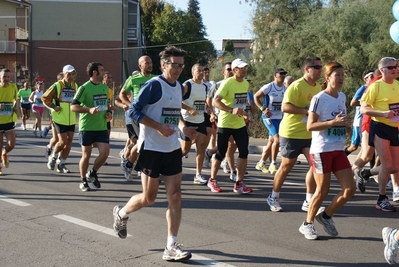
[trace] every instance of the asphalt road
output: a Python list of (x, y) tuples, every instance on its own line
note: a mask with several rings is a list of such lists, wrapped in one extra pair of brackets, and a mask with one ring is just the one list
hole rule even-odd
[[(162, 254), (166, 241), (165, 209), (167, 204), (162, 183), (155, 204), (130, 215), (128, 226), (129, 237), (123, 240), (114, 235), (112, 229), (112, 208), (116, 205), (123, 205), (132, 195), (142, 191), (138, 177), (132, 182), (125, 181), (119, 166), (118, 154), (126, 140), (111, 139), (110, 163), (99, 170), (99, 178), (103, 186), (99, 191), (81, 192), (79, 186), (78, 162), (81, 154), (76, 135), (68, 162), (69, 174), (61, 174), (47, 169), (43, 150), (49, 139), (34, 138), (31, 131), (18, 131), (16, 148), (9, 154), (10, 168), (3, 169), (4, 175), (0, 177), (0, 232), (0, 266), (153, 266), (170, 266), (175, 264), (162, 261)], [(232, 192), (233, 184), (220, 169), (219, 185), (225, 190), (221, 193), (213, 193), (205, 186), (193, 184), (195, 154), (192, 149), (188, 159), (183, 159), (184, 171), (182, 188), (183, 194), (183, 216), (178, 241), (193, 253), (193, 259), (187, 265), (235, 266), (385, 266), (381, 229), (385, 226), (398, 226), (398, 213), (389, 213), (378, 211), (374, 208), (378, 191), (376, 184), (370, 184), (365, 194), (359, 193), (333, 217), (340, 236), (335, 238), (328, 236), (316, 221), (316, 226), (320, 239), (313, 241), (306, 240), (297, 230), (307, 215), (300, 209), (305, 196), (304, 176), (307, 168), (304, 164), (297, 165), (287, 179), (281, 194), (281, 200), (284, 212), (279, 213), (271, 212), (265, 200), (271, 190), (272, 176), (256, 171), (254, 167), (260, 155), (249, 155), (249, 165), (245, 183), (255, 189), (251, 195), (238, 195)], [(328, 203), (340, 187), (333, 179), (330, 194), (324, 204)], [(209, 178), (209, 169), (205, 169), (204, 174)]]

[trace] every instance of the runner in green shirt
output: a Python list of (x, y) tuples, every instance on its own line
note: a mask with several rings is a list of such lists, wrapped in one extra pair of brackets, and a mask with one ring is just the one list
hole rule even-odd
[(31, 90), (29, 82), (25, 82), (23, 85), (23, 89), (22, 87), (18, 92), (18, 96), (20, 100), (20, 104), (22, 121), (22, 129), (25, 130), (26, 130), (26, 120), (30, 118), (31, 103), (29, 102), (29, 98), (31, 94), (32, 90)]

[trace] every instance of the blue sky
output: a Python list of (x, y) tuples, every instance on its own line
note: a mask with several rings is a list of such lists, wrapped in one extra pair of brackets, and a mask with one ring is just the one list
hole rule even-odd
[[(241, 5), (239, 0), (198, 0), (200, 7), (200, 11), (208, 36), (206, 37), (213, 42), (217, 50), (221, 50), (222, 44), (222, 39), (247, 39), (252, 38), (252, 30), (251, 19), (253, 15), (253, 8), (243, 0)], [(190, 0), (166, 0), (165, 2), (171, 3), (178, 9), (187, 10), (188, 2)]]

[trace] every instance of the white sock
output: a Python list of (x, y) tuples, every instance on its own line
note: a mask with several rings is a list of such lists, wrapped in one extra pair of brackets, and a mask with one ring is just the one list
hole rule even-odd
[(167, 248), (169, 248), (176, 243), (177, 237), (175, 236), (168, 236), (167, 239)]
[(277, 163), (273, 160), (270, 162), (273, 164)]
[(306, 200), (309, 204), (310, 203), (312, 196), (313, 198), (313, 193), (306, 193)]
[(393, 190), (395, 193), (399, 192), (399, 187), (394, 187)]
[(271, 196), (274, 198), (278, 199), (279, 197), (280, 192), (275, 192), (273, 189)]
[(125, 213), (124, 208), (123, 208), (118, 211), (120, 212), (118, 212), (120, 217), (122, 218), (126, 218), (127, 216), (126, 211)]

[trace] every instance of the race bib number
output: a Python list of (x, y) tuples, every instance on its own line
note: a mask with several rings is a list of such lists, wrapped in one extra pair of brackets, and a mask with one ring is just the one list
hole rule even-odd
[(327, 136), (329, 140), (337, 140), (343, 138), (345, 138), (346, 134), (346, 127), (333, 127), (326, 130)]
[(98, 107), (99, 111), (103, 111), (108, 110), (108, 102), (107, 95), (94, 95), (93, 98), (94, 107)]
[(43, 103), (41, 99), (40, 98), (36, 98), (35, 101), (36, 106), (37, 105), (41, 105)]
[(205, 101), (204, 101), (196, 100), (198, 101), (194, 101), (194, 109), (197, 110), (198, 114), (198, 115), (202, 115), (205, 111)]
[(240, 108), (245, 109), (246, 106), (248, 101), (247, 98), (247, 93), (236, 93), (234, 97), (234, 101), (233, 108)]
[(3, 105), (3, 109), (0, 110), (0, 116), (11, 116), (13, 113), (13, 108), (12, 103), (0, 103)]
[(276, 112), (281, 112), (281, 102), (273, 102), (272, 105), (272, 113), (273, 111)]
[(394, 104), (389, 104), (389, 110), (395, 111), (394, 112), (394, 116), (389, 120), (392, 122), (399, 122), (399, 103), (392, 103)]
[(178, 126), (180, 118), (180, 111), (182, 110), (175, 108), (163, 108), (162, 111), (160, 121), (160, 123), (170, 124), (173, 125)]
[(26, 97), (22, 98), (22, 103), (25, 104), (29, 104), (29, 97)]
[(75, 95), (75, 90), (74, 90), (70, 88), (64, 88), (61, 95), (61, 98), (63, 102), (67, 102), (72, 103), (73, 99)]

